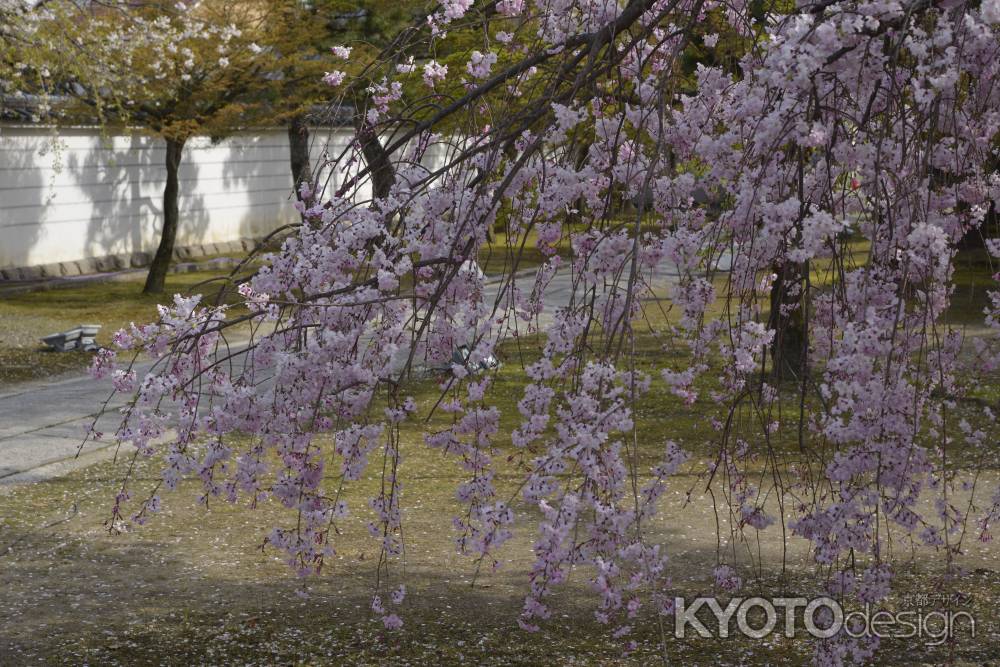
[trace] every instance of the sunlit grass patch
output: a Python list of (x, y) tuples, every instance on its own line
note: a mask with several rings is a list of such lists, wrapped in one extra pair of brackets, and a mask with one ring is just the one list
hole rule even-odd
[(99, 345), (110, 346), (114, 332), (132, 323), (143, 324), (158, 320), (156, 305), (170, 302), (174, 293), (186, 294), (201, 293), (205, 303), (213, 303), (220, 294), (224, 302), (233, 302), (234, 288), (221, 280), (228, 272), (202, 271), (198, 272), (167, 274), (165, 293), (158, 295), (142, 295), (142, 281), (89, 282), (68, 287), (4, 295), (0, 303), (0, 384), (42, 379), (64, 372), (79, 370), (88, 367), (92, 354), (83, 352), (56, 353), (46, 350), (39, 338), (52, 333), (67, 330), (82, 324), (98, 324), (102, 327), (96, 341)]

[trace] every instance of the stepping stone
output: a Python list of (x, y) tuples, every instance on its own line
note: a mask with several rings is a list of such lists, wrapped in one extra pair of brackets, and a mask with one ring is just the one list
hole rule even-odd
[(51, 334), (41, 339), (47, 346), (57, 351), (63, 352), (81, 349), (88, 351), (93, 351), (97, 349), (95, 338), (102, 325), (88, 325), (82, 325), (64, 332)]

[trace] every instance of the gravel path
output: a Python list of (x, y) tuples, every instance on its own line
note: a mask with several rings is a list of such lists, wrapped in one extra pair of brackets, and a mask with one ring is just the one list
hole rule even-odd
[[(79, 374), (57, 380), (26, 383), (0, 395), (0, 488), (18, 483), (37, 481), (62, 474), (74, 468), (89, 464), (113, 453), (113, 444), (110, 440), (89, 441), (81, 448), (86, 429), (92, 422), (111, 392), (111, 380), (97, 381), (86, 375)], [(116, 409), (125, 403), (125, 396), (116, 396), (98, 422), (97, 430), (113, 434), (119, 418)], [(139, 366), (139, 372), (145, 372), (151, 364), (147, 363)]]

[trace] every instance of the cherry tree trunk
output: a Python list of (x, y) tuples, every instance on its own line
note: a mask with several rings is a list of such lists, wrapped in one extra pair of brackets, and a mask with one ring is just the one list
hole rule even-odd
[(309, 151), (310, 133), (304, 115), (296, 115), (291, 120), (287, 130), (290, 150), (290, 165), (296, 197), (301, 200), (300, 190), (302, 183), (311, 183), (312, 176)]
[(808, 264), (786, 262), (780, 266), (776, 266), (774, 271), (777, 277), (771, 289), (770, 298), (770, 318), (769, 327), (775, 330), (775, 337), (771, 351), (773, 364), (772, 373), (776, 383), (785, 380), (801, 380), (807, 369), (808, 336), (803, 291)]
[(373, 195), (374, 199), (383, 199), (388, 196), (392, 187), (395, 183), (395, 174), (389, 154), (385, 149), (373, 128), (362, 120), (357, 121), (356, 127), (364, 158), (371, 172)]
[(165, 163), (167, 175), (163, 198), (163, 225), (159, 244), (148, 273), (143, 293), (148, 294), (158, 294), (164, 291), (165, 281), (174, 249), (179, 221), (179, 186), (178, 175), (185, 139), (166, 139), (166, 158)]

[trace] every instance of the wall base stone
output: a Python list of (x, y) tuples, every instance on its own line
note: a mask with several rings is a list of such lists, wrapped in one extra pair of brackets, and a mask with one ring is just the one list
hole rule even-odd
[(131, 253), (130, 258), (130, 266), (133, 268), (140, 268), (144, 266), (148, 266), (152, 260), (152, 254), (148, 252), (139, 251)]
[(62, 268), (64, 276), (72, 277), (73, 276), (78, 276), (82, 273), (78, 262), (64, 262), (59, 264)]
[(48, 278), (62, 277), (65, 273), (61, 263), (52, 263), (39, 266), (41, 272), (43, 277)]
[[(36, 281), (52, 278), (68, 277), (126, 270), (130, 268), (141, 268), (149, 266), (152, 260), (152, 252), (132, 252), (93, 258), (25, 267), (0, 267), (0, 283)], [(213, 255), (242, 254), (256, 248), (258, 241), (254, 239), (241, 239), (236, 241), (179, 247), (174, 250), (173, 259), (176, 263)]]

